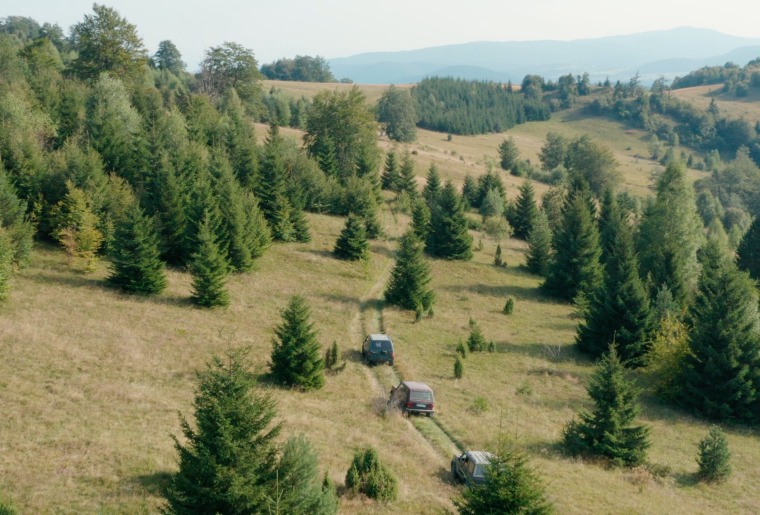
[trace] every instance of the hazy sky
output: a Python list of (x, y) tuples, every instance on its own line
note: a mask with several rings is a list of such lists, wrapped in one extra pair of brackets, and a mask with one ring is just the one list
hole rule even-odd
[[(298, 55), (320, 55), (326, 58), (342, 57), (364, 52), (404, 50), (475, 41), (511, 41), (545, 39), (567, 40), (626, 34), (685, 26), (708, 28), (737, 36), (760, 37), (760, 2), (754, 0), (583, 0), (336, 0), (103, 0), (104, 4), (114, 8), (135, 25), (151, 55), (161, 40), (169, 39), (175, 43), (191, 71), (196, 68), (206, 48), (231, 40), (253, 50), (260, 64)], [(0, 0), (0, 17), (15, 15), (32, 17), (39, 22), (58, 23), (65, 31), (92, 12), (92, 0)]]

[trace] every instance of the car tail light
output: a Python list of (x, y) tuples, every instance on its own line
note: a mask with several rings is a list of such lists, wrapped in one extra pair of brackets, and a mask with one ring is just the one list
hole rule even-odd
[(394, 359), (395, 359), (395, 352), (392, 351), (391, 354), (391, 358)]
[(434, 410), (435, 406), (435, 404), (434, 403), (430, 403), (430, 409), (433, 410)]
[(408, 408), (412, 408), (414, 405), (415, 404), (411, 402), (407, 402), (407, 403), (406, 407)]

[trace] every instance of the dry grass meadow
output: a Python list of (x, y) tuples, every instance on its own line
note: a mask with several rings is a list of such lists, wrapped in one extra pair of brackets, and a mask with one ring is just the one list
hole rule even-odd
[[(355, 449), (372, 445), (400, 479), (400, 499), (388, 505), (342, 496), (341, 513), (446, 513), (459, 489), (450, 483), (448, 469), (454, 441), (473, 449), (489, 448), (505, 437), (526, 453), (544, 480), (558, 513), (663, 513), (674, 514), (757, 513), (760, 509), (760, 433), (756, 430), (727, 427), (734, 473), (724, 486), (695, 483), (697, 444), (710, 425), (667, 407), (645, 393), (641, 420), (652, 426), (651, 466), (628, 470), (565, 458), (556, 447), (563, 425), (589, 403), (584, 388), (593, 365), (571, 349), (577, 320), (571, 317), (572, 308), (544, 297), (536, 290), (540, 280), (521, 269), (526, 245), (516, 240), (502, 241), (507, 268), (492, 266), (496, 242), (474, 232), (474, 241), (483, 243), (471, 262), (431, 261), (436, 302), (434, 318), (415, 323), (413, 313), (383, 308), (382, 295), (397, 239), (408, 222), (389, 198), (382, 217), (386, 238), (373, 242), (370, 264), (365, 267), (332, 259), (330, 252), (345, 220), (335, 217), (311, 214), (312, 243), (273, 245), (251, 273), (230, 277), (231, 307), (210, 312), (189, 305), (190, 280), (184, 271), (169, 271), (169, 288), (156, 298), (125, 296), (104, 287), (105, 263), (91, 276), (75, 272), (59, 249), (41, 245), (34, 250), (31, 265), (14, 278), (9, 300), (0, 308), (0, 494), (12, 499), (20, 513), (157, 513), (162, 503), (162, 489), (178, 464), (170, 435), (180, 435), (179, 412), (191, 419), (195, 372), (213, 355), (231, 346), (250, 345), (256, 370), (265, 373), (273, 331), (291, 294), (304, 295), (312, 309), (312, 318), (325, 348), (336, 339), (346, 362), (345, 370), (329, 377), (323, 390), (308, 393), (272, 388), (286, 435), (305, 433), (319, 454), (321, 466), (340, 487)], [(413, 145), (420, 182), (433, 161), (445, 177), (460, 183), (466, 173), (481, 175), (503, 137), (513, 135), (525, 157), (533, 161), (549, 129), (572, 135), (588, 132), (612, 148), (621, 163), (627, 188), (644, 195), (655, 164), (634, 156), (647, 154), (643, 136), (605, 120), (575, 119), (570, 112), (545, 123), (520, 126), (505, 134), (447, 139), (445, 135), (422, 131)], [(384, 413), (384, 396), (398, 377), (426, 382), (436, 391), (437, 422)], [(367, 368), (359, 362), (358, 348), (365, 332), (387, 330), (396, 343), (397, 367)], [(467, 336), (469, 318), (476, 319), (497, 352), (468, 355), (462, 380), (453, 378), (454, 347)], [(508, 296), (516, 299), (513, 315), (500, 313)], [(511, 196), (522, 180), (505, 176)], [(646, 387), (646, 378), (633, 374)]]

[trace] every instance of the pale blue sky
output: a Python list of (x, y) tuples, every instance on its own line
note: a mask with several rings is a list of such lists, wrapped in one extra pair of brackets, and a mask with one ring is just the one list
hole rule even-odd
[[(190, 69), (195, 69), (206, 48), (228, 41), (234, 41), (252, 49), (261, 64), (296, 55), (320, 55), (327, 58), (342, 57), (370, 51), (395, 51), (474, 41), (506, 41), (548, 39), (567, 40), (616, 35), (686, 26), (709, 28), (733, 35), (760, 38), (760, 2), (753, 0), (567, 0), (365, 0), (106, 0), (103, 4), (115, 8), (135, 26), (152, 54), (161, 40), (171, 39), (180, 50)], [(0, 0), (0, 17), (12, 15), (29, 16), (40, 22), (58, 23), (65, 31), (92, 12), (92, 0)]]

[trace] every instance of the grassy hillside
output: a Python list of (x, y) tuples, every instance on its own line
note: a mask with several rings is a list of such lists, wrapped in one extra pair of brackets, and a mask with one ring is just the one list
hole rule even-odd
[[(178, 411), (190, 417), (194, 374), (210, 356), (232, 345), (250, 345), (257, 368), (264, 373), (271, 346), (272, 329), (291, 294), (299, 293), (308, 300), (324, 347), (336, 339), (348, 364), (343, 372), (329, 377), (325, 389), (309, 394), (273, 388), (286, 434), (304, 433), (316, 446), (322, 467), (341, 486), (354, 449), (371, 444), (401, 479), (400, 500), (386, 506), (359, 499), (341, 499), (343, 513), (438, 513), (452, 507), (450, 500), (458, 491), (448, 480), (448, 462), (454, 446), (430, 420), (383, 414), (384, 397), (397, 376), (428, 382), (436, 391), (439, 424), (468, 449), (492, 446), (501, 435), (514, 440), (538, 468), (560, 513), (752, 513), (760, 503), (760, 477), (756, 472), (760, 451), (757, 432), (729, 428), (728, 435), (734, 456), (734, 475), (724, 487), (694, 484), (696, 445), (709, 426), (671, 410), (646, 397), (643, 419), (653, 426), (651, 456), (661, 476), (647, 469), (615, 470), (562, 457), (554, 446), (566, 421), (587, 404), (584, 387), (592, 365), (571, 351), (575, 323), (569, 306), (550, 301), (537, 292), (538, 279), (520, 270), (525, 244), (511, 240), (504, 245), (507, 269), (491, 266), (495, 243), (483, 237), (483, 248), (470, 263), (433, 261), (433, 286), (438, 296), (435, 317), (415, 324), (411, 313), (382, 308), (381, 298), (396, 238), (408, 220), (385, 207), (383, 219), (388, 238), (373, 243), (370, 267), (336, 261), (329, 255), (343, 219), (310, 215), (314, 236), (312, 243), (274, 245), (251, 274), (235, 276), (229, 281), (233, 304), (224, 311), (203, 311), (189, 305), (189, 277), (181, 271), (170, 271), (168, 291), (153, 299), (121, 295), (101, 286), (105, 268), (88, 277), (71, 271), (61, 250), (42, 246), (35, 249), (31, 266), (16, 278), (10, 301), (2, 306), (0, 381), (4, 416), (0, 425), (0, 490), (12, 496), (22, 513), (154, 513), (161, 502), (161, 491), (177, 462), (169, 434), (179, 435)], [(395, 372), (386, 366), (369, 369), (360, 364), (358, 350), (363, 334), (384, 329), (395, 338), (398, 357)], [(462, 380), (453, 379), (454, 348), (467, 334), (470, 316), (480, 323), (487, 338), (495, 341), (497, 353), (468, 356)], [(500, 311), (508, 295), (516, 299), (515, 313), (507, 318)]]
[(722, 113), (732, 118), (744, 118), (754, 124), (760, 122), (760, 90), (751, 87), (749, 96), (743, 97), (737, 97), (731, 94), (727, 94), (722, 92), (723, 85), (707, 85), (673, 90), (671, 94), (676, 97), (694, 104), (703, 109), (708, 107), (713, 99)]
[[(122, 295), (104, 287), (105, 264), (90, 276), (75, 272), (60, 249), (39, 244), (33, 253), (31, 266), (14, 277), (9, 301), (0, 305), (0, 494), (12, 498), (21, 513), (156, 513), (162, 502), (161, 492), (177, 465), (171, 435), (180, 435), (178, 412), (191, 419), (195, 373), (211, 356), (231, 346), (250, 345), (257, 371), (265, 373), (274, 329), (291, 294), (305, 296), (324, 348), (337, 340), (347, 365), (342, 372), (329, 376), (323, 390), (308, 393), (272, 388), (285, 436), (305, 433), (320, 455), (320, 466), (341, 487), (354, 450), (371, 444), (400, 479), (400, 500), (384, 506), (361, 498), (341, 497), (341, 513), (439, 513), (450, 509), (459, 489), (449, 482), (448, 464), (457, 443), (472, 449), (490, 448), (501, 438), (510, 438), (542, 475), (558, 513), (755, 513), (760, 505), (760, 431), (728, 427), (735, 474), (722, 486), (695, 483), (697, 442), (706, 435), (710, 425), (669, 408), (648, 394), (643, 397), (643, 421), (652, 426), (651, 467), (621, 470), (566, 458), (555, 447), (565, 423), (589, 403), (584, 389), (593, 365), (571, 349), (577, 323), (570, 307), (540, 295), (538, 278), (521, 270), (526, 244), (513, 239), (502, 243), (507, 268), (492, 267), (496, 242), (474, 231), (474, 240), (483, 244), (470, 263), (431, 261), (437, 298), (434, 318), (415, 323), (413, 313), (383, 308), (382, 296), (398, 238), (408, 223), (389, 198), (381, 214), (386, 237), (373, 243), (369, 267), (334, 260), (330, 253), (344, 222), (341, 218), (309, 214), (313, 237), (309, 244), (278, 244), (269, 249), (252, 273), (232, 276), (229, 283), (232, 305), (226, 310), (205, 311), (189, 304), (190, 278), (182, 270), (170, 270), (168, 290), (153, 299)], [(614, 151), (629, 190), (643, 196), (658, 164), (635, 156), (647, 154), (645, 135), (608, 120), (582, 117), (577, 109), (555, 114), (551, 121), (519, 126), (504, 134), (464, 137), (421, 131), (409, 150), (415, 153), (419, 183), (433, 161), (444, 177), (460, 183), (466, 174), (481, 175), (503, 137), (514, 136), (524, 157), (534, 162), (548, 130), (571, 136), (587, 133)], [(385, 395), (398, 378), (425, 381), (436, 391), (437, 422), (384, 413)], [(358, 356), (363, 334), (383, 330), (393, 336), (398, 356), (395, 368), (362, 366)], [(453, 378), (454, 348), (467, 334), (470, 317), (479, 322), (487, 339), (495, 341), (497, 353), (469, 355), (462, 380)], [(507, 317), (500, 312), (508, 296), (515, 299), (515, 313)], [(504, 174), (512, 197), (523, 180)], [(300, 139), (300, 131), (283, 131), (288, 136)], [(320, 86), (294, 85), (304, 91)], [(632, 374), (646, 387), (646, 378)]]

